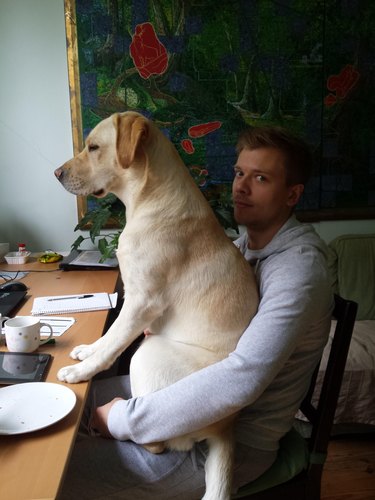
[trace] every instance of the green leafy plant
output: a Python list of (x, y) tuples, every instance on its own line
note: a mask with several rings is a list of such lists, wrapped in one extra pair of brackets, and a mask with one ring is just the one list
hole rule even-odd
[(233, 211), (233, 206), (232, 193), (231, 186), (226, 184), (222, 184), (217, 192), (211, 192), (206, 195), (206, 197), (216, 217), (221, 225), (226, 229), (233, 229), (236, 233), (240, 233), (239, 232), (238, 226), (234, 218)]
[[(89, 209), (77, 225), (74, 230), (89, 230), (89, 236), (85, 237), (81, 235), (76, 239), (72, 245), (72, 250), (78, 250), (83, 241), (90, 239), (93, 244), (97, 246), (102, 255), (101, 262), (108, 258), (114, 257), (114, 253), (118, 246), (118, 240), (126, 222), (125, 208), (121, 201), (113, 194), (109, 194), (104, 199), (96, 199), (93, 208)], [(103, 229), (113, 229), (114, 231), (107, 234), (102, 234)]]

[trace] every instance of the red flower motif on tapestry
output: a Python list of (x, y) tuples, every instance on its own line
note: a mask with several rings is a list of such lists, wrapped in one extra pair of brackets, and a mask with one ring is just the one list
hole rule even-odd
[(193, 154), (195, 151), (194, 145), (190, 139), (185, 139), (181, 141), (181, 145), (184, 150), (187, 154)]
[(208, 176), (208, 171), (196, 165), (194, 166), (189, 167), (191, 174), (195, 180), (199, 187), (204, 187), (207, 181), (206, 177)]
[(223, 122), (217, 121), (211, 121), (213, 122), (204, 123), (193, 126), (188, 129), (188, 135), (193, 138), (197, 138), (202, 137), (208, 134), (221, 127), (222, 123)]
[(337, 103), (337, 98), (336, 96), (332, 94), (329, 94), (325, 97), (324, 102), (324, 103), (326, 107), (330, 107)]
[[(188, 130), (188, 135), (192, 138), (200, 138), (220, 128), (223, 122), (217, 121), (210, 121), (212, 122), (202, 123), (192, 126)], [(187, 154), (194, 154), (195, 150), (193, 143), (190, 139), (184, 139), (180, 142), (182, 147)]]
[(335, 93), (337, 95), (330, 94), (326, 97), (324, 101), (326, 106), (329, 107), (337, 102), (337, 98), (344, 99), (357, 83), (359, 79), (360, 75), (358, 71), (353, 67), (355, 66), (349, 64), (344, 67), (338, 75), (331, 75), (327, 80), (327, 87), (330, 91)]
[(130, 54), (139, 73), (142, 78), (147, 79), (153, 75), (160, 75), (166, 72), (168, 64), (168, 55), (165, 47), (159, 40), (151, 23), (148, 22), (137, 25), (130, 46)]

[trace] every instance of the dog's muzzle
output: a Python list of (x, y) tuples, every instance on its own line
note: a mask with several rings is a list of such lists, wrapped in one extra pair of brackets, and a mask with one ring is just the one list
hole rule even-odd
[(64, 172), (62, 167), (60, 167), (54, 171), (54, 174), (57, 179), (61, 182), (62, 182), (63, 178), (63, 176)]

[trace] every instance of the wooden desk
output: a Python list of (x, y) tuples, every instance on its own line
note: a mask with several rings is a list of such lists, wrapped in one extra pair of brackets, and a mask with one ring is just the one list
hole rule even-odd
[[(0, 500), (56, 499), (72, 450), (90, 383), (67, 384), (76, 394), (77, 402), (73, 411), (61, 421), (45, 429), (27, 434), (11, 436), (0, 436)], [(17, 312), (18, 315), (30, 315), (34, 296), (76, 294), (94, 292), (114, 292), (120, 280), (118, 270), (94, 271), (50, 271), (59, 267), (54, 264), (41, 264), (32, 262), (16, 268), (44, 272), (31, 272), (22, 280), (29, 288), (28, 299)], [(102, 335), (109, 311), (96, 311), (71, 315), (76, 318), (76, 323), (60, 337), (56, 338), (56, 345), (41, 346), (39, 351), (51, 353), (53, 358), (46, 380), (55, 383), (59, 383), (56, 375), (59, 368), (75, 362), (69, 358), (69, 353), (75, 345), (93, 342)], [(1, 269), (13, 270), (17, 267), (0, 264)]]

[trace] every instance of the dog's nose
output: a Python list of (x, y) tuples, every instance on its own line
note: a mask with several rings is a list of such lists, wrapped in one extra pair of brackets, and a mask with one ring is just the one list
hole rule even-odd
[(54, 173), (55, 177), (59, 180), (61, 180), (62, 174), (63, 176), (63, 171), (62, 167), (60, 167), (54, 171)]

